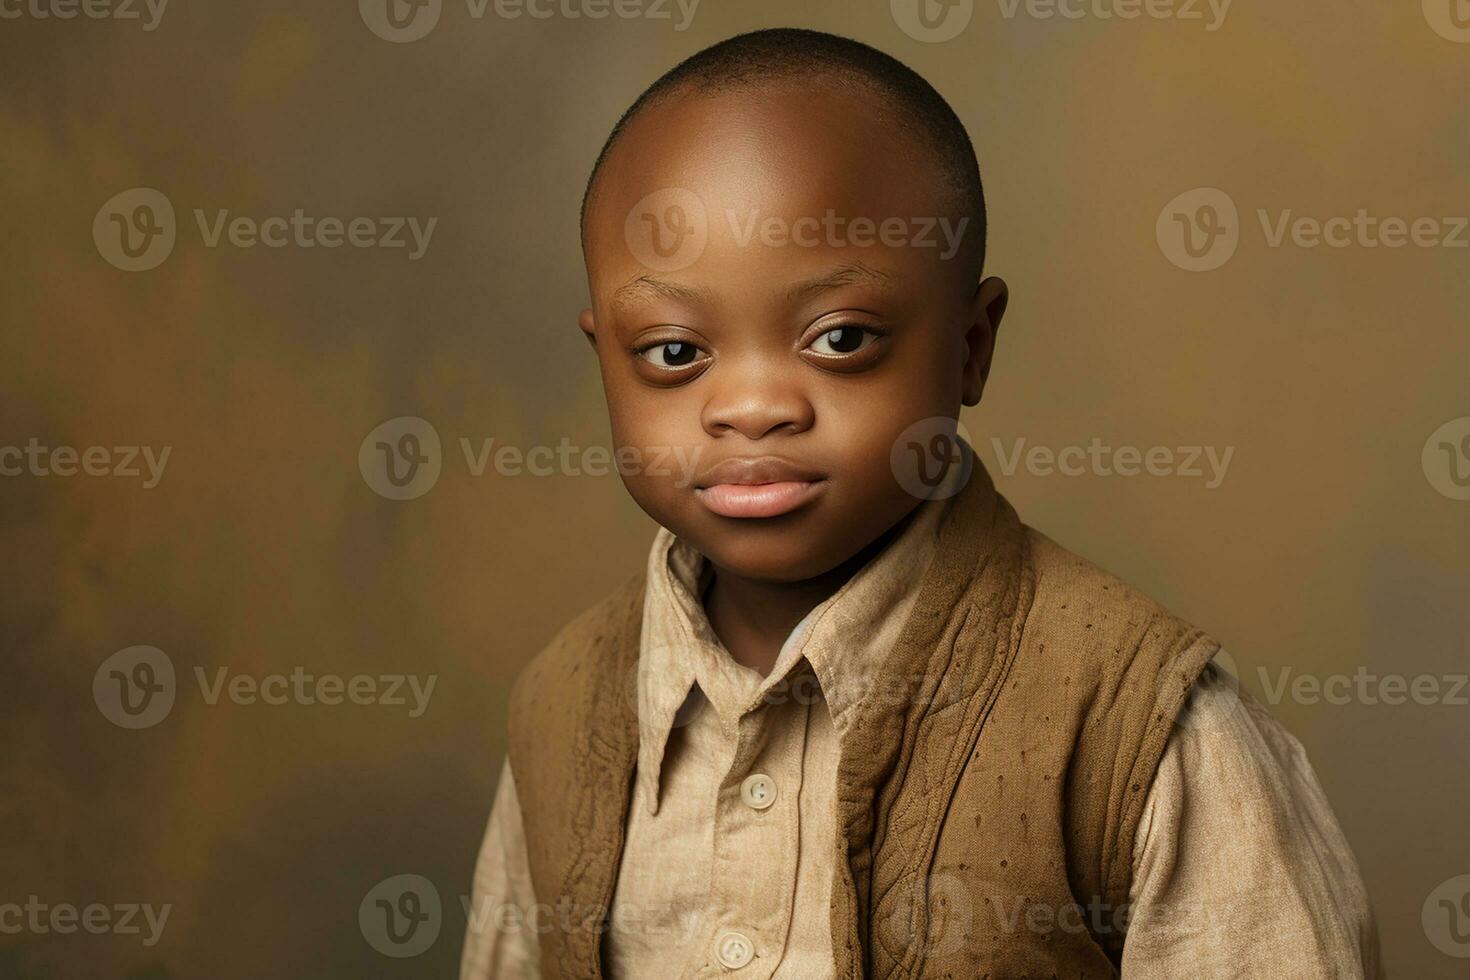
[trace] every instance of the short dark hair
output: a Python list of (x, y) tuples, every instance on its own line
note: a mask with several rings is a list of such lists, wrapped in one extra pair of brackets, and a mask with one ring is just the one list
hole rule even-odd
[(741, 34), (712, 45), (685, 59), (650, 85), (621, 116), (605, 142), (589, 175), (581, 205), (581, 224), (584, 235), (589, 198), (604, 161), (632, 120), (648, 107), (684, 89), (712, 92), (775, 80), (824, 77), (866, 86), (888, 102), (896, 120), (929, 150), (939, 164), (939, 174), (959, 196), (962, 210), (976, 239), (975, 275), (983, 268), (986, 228), (983, 188), (976, 156), (966, 129), (952, 108), (927, 80), (894, 57), (858, 41), (829, 33), (797, 28), (773, 28)]

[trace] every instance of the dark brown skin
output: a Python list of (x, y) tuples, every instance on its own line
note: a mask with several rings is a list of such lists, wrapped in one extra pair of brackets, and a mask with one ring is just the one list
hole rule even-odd
[[(954, 193), (939, 179), (924, 147), (895, 126), (875, 95), (818, 79), (795, 84), (775, 82), (712, 94), (681, 93), (636, 117), (605, 161), (589, 203), (584, 240), (592, 305), (578, 321), (597, 351), (616, 447), (637, 447), (646, 462), (670, 447), (697, 459), (696, 474), (732, 457), (783, 457), (820, 477), (813, 498), (780, 517), (734, 518), (712, 513), (677, 467), (622, 475), (632, 497), (654, 520), (694, 546), (715, 569), (704, 603), (711, 625), (735, 661), (766, 675), (791, 629), (887, 543), (920, 501), (898, 484), (890, 467), (890, 449), (906, 427), (925, 418), (954, 416), (981, 399), (1008, 293), (1000, 278), (970, 279), (963, 253), (945, 260), (941, 249), (851, 242), (852, 235), (817, 234), (817, 246), (740, 241), (726, 212), (743, 228), (750, 214), (822, 218), (830, 210), (846, 218), (960, 218)], [(625, 236), (625, 220), (644, 196), (666, 188), (687, 188), (704, 204), (709, 240), (696, 261), (674, 271), (655, 271), (638, 261)]]

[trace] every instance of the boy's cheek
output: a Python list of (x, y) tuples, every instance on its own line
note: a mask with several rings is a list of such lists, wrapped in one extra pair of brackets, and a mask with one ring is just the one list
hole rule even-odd
[(685, 538), (692, 536), (700, 517), (692, 486), (692, 474), (684, 474), (676, 464), (670, 464), (672, 471), (661, 475), (646, 468), (632, 469), (620, 473), (625, 488), (639, 508), (658, 524)]
[(823, 452), (828, 458), (839, 461), (844, 468), (865, 473), (870, 480), (873, 472), (888, 468), (891, 451), (903, 435), (924, 420), (955, 416), (959, 406), (958, 385), (942, 385), (938, 379), (927, 379), (923, 382), (870, 389), (818, 405), (816, 416), (824, 429)]
[(649, 397), (647, 388), (642, 392), (620, 396), (609, 394), (609, 418), (616, 452), (638, 470), (658, 476), (671, 468), (671, 462), (701, 451), (708, 438), (701, 424), (701, 405), (667, 392), (657, 392), (661, 397)]
[(642, 397), (627, 398), (617, 402), (610, 396), (609, 401), (615, 466), (628, 492), (644, 511), (667, 527), (680, 510), (692, 503), (693, 486), (701, 467), (714, 462), (708, 456), (708, 438), (700, 426), (698, 407)]

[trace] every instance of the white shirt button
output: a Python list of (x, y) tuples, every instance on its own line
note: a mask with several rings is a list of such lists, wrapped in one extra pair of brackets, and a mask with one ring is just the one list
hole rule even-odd
[(748, 964), (754, 956), (753, 942), (742, 933), (734, 931), (725, 931), (719, 935), (716, 941), (716, 953), (719, 961), (725, 968), (738, 969)]
[(753, 809), (762, 810), (769, 808), (775, 801), (777, 796), (776, 784), (768, 775), (759, 773), (748, 776), (742, 783), (741, 792), (743, 801)]

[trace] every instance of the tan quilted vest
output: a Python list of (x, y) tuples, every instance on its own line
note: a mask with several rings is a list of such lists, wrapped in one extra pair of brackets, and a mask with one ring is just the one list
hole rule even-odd
[[(836, 978), (1116, 978), (1131, 877), (1133, 842), (1148, 789), (1179, 710), (1217, 644), (1132, 590), (1023, 525), (978, 464), (970, 483), (956, 498), (916, 603), (888, 662), (886, 677), (860, 703), (837, 772), (839, 855), (831, 918)], [(619, 865), (638, 747), (635, 684), (643, 594), (641, 575), (567, 626), (522, 672), (511, 691), (509, 742), (537, 901), (552, 910), (540, 941), (545, 978), (602, 978), (600, 951)]]

